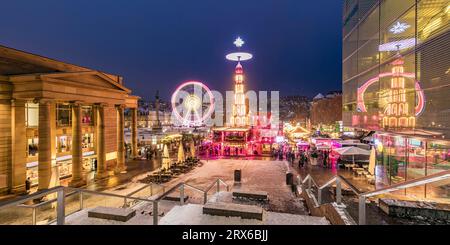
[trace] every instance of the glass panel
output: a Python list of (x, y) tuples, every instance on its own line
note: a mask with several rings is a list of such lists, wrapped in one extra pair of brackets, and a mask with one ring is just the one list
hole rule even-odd
[[(409, 50), (414, 48), (417, 42), (415, 36), (415, 21), (416, 13), (415, 8), (411, 8), (406, 14), (400, 15), (396, 18), (394, 22), (390, 23), (387, 19), (386, 13), (381, 12), (382, 18), (382, 23), (380, 31), (381, 36), (381, 40), (379, 50), (381, 53), (381, 63), (386, 62), (399, 52), (403, 53)], [(399, 1), (393, 0), (403, 6), (403, 1)]]
[(450, 0), (421, 0), (417, 6), (418, 12), (417, 25), (418, 37), (421, 42), (425, 42), (429, 39), (446, 31), (450, 28)]
[[(411, 138), (407, 140), (408, 144), (408, 153), (407, 151), (408, 156), (407, 179), (409, 180), (418, 178), (426, 176), (426, 142)], [(424, 198), (425, 186), (417, 186), (419, 187), (409, 188), (406, 190), (408, 195), (411, 195), (420, 198)]]
[[(427, 175), (429, 175), (443, 171), (450, 170), (450, 143), (446, 142), (429, 142), (427, 146), (427, 158), (428, 162), (427, 167)], [(426, 188), (427, 192), (427, 198), (450, 198), (450, 180), (446, 180), (430, 184), (428, 184)]]

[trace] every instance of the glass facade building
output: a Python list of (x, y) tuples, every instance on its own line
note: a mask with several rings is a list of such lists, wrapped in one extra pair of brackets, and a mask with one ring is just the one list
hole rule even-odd
[[(375, 140), (377, 147), (377, 183), (388, 185), (450, 169), (450, 15), (450, 0), (344, 0), (343, 25), (343, 122), (346, 127), (375, 131)], [(450, 197), (450, 183), (441, 183), (405, 191), (420, 197)]]

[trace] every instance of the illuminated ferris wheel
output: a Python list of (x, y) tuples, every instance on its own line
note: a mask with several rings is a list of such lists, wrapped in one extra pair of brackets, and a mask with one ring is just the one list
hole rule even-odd
[(202, 83), (197, 81), (190, 81), (182, 84), (176, 89), (172, 96), (171, 102), (172, 104), (172, 113), (175, 120), (175, 124), (181, 126), (188, 126), (186, 127), (199, 126), (204, 125), (205, 121), (211, 116), (214, 110), (214, 98), (212, 93), (208, 87)]

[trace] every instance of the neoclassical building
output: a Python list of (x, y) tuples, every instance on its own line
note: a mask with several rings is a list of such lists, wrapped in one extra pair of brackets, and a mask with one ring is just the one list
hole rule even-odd
[(57, 185), (83, 186), (91, 178), (102, 178), (125, 170), (124, 123), (124, 108), (130, 108), (134, 111), (132, 148), (135, 155), (137, 147), (136, 114), (138, 96), (131, 96), (131, 91), (124, 86), (122, 77), (24, 52), (0, 45), (0, 193), (22, 193), (25, 189), (25, 181), (29, 177), (33, 185), (42, 190)]

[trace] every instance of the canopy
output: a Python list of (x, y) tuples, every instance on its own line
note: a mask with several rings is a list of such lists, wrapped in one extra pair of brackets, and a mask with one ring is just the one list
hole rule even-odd
[(177, 157), (178, 163), (183, 163), (185, 160), (185, 156), (183, 144), (181, 141), (179, 146), (178, 153), (178, 159)]
[(334, 149), (335, 152), (342, 156), (352, 156), (352, 160), (354, 164), (355, 162), (354, 155), (370, 155), (370, 151), (366, 150), (356, 147), (343, 147), (345, 148), (340, 148)]
[(165, 143), (163, 151), (162, 164), (162, 168), (165, 169), (169, 169), (170, 167), (170, 157), (168, 147)]
[(346, 147), (334, 149), (334, 151), (340, 155), (344, 156), (359, 155), (370, 155), (370, 151), (362, 149), (358, 147), (355, 147), (351, 146), (353, 147)]
[(370, 152), (369, 165), (368, 171), (369, 171), (371, 175), (375, 175), (376, 156), (375, 146), (374, 148), (373, 146)]
[(192, 158), (196, 157), (196, 151), (194, 141), (191, 141), (190, 144), (190, 151), (191, 157), (194, 157)]

